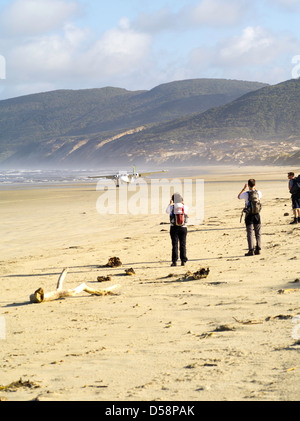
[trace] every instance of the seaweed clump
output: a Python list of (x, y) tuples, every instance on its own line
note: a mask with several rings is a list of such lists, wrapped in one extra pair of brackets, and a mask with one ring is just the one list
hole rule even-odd
[(122, 266), (122, 264), (121, 260), (117, 257), (113, 257), (109, 259), (107, 265), (106, 263), (105, 267), (118, 267)]
[(184, 275), (184, 280), (197, 280), (207, 278), (210, 272), (210, 269), (208, 268), (200, 268), (199, 270), (193, 273), (189, 271)]

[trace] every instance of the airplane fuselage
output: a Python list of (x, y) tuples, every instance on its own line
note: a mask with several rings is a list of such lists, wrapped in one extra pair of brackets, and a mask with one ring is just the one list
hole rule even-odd
[(132, 173), (130, 173), (126, 171), (119, 171), (117, 174), (113, 175), (107, 175), (93, 176), (88, 178), (107, 178), (116, 180), (116, 186), (119, 187), (120, 183), (125, 183), (129, 184), (130, 183), (134, 183), (138, 178), (142, 177), (146, 177), (152, 174), (165, 172), (168, 170), (154, 171), (142, 173), (137, 173), (135, 170), (135, 166)]
[(136, 179), (139, 178), (139, 174), (137, 173), (133, 173), (133, 174), (126, 172), (118, 172), (120, 173), (116, 175), (117, 185), (118, 187), (120, 183), (120, 182), (127, 183), (127, 184), (135, 182)]

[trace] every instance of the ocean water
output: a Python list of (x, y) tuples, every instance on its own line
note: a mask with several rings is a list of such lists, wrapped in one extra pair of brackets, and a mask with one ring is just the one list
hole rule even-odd
[(23, 170), (17, 169), (19, 170), (0, 170), (0, 188), (19, 187), (28, 187), (28, 188), (36, 186), (43, 187), (41, 186), (62, 185), (77, 183), (90, 183), (91, 181), (88, 177), (95, 174), (95, 171), (87, 170)]
[[(90, 183), (97, 182), (97, 180), (92, 181), (89, 177), (90, 175), (91, 177), (111, 174), (111, 175), (119, 173), (119, 171), (128, 171), (129, 174), (133, 169), (113, 168), (106, 169), (82, 169), (78, 170), (54, 169), (38, 169), (34, 170), (22, 169), (0, 170), (0, 190), (7, 189), (13, 186), (15, 188), (22, 188), (49, 187), (54, 185), (58, 187), (63, 186), (81, 183)], [(151, 178), (156, 178), (162, 176), (154, 174)], [(149, 171), (148, 169), (144, 170), (142, 171)], [(153, 171), (157, 171), (154, 168)]]

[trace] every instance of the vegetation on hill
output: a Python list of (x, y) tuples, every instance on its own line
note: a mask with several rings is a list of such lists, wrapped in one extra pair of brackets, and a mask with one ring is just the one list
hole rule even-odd
[(173, 82), (161, 85), (149, 91), (128, 91), (124, 89), (112, 87), (74, 91), (70, 90), (61, 90), (31, 95), (0, 101), (0, 161), (16, 153), (26, 155), (26, 152), (43, 145), (50, 140), (55, 138), (89, 136), (97, 134), (100, 138), (107, 133), (115, 133), (139, 126), (172, 120), (195, 113), (200, 113), (212, 107), (223, 105), (239, 97), (247, 92), (259, 89), (267, 85), (259, 83), (230, 80), (195, 79)]
[(208, 162), (240, 163), (249, 162), (299, 164), (300, 136), (300, 79), (294, 79), (272, 86), (248, 82), (207, 79), (194, 79), (163, 84), (149, 91), (137, 91), (133, 92), (118, 88), (109, 88), (75, 91), (57, 91), (0, 101), (0, 159), (2, 154), (2, 164), (21, 165), (77, 166), (102, 165), (114, 162), (136, 163), (141, 162)]
[(180, 140), (184, 142), (196, 141), (235, 139), (244, 138), (248, 139), (279, 140), (294, 137), (300, 138), (300, 80), (293, 79), (273, 86), (268, 86), (254, 92), (250, 92), (235, 100), (225, 105), (211, 109), (203, 113), (185, 117), (150, 128), (144, 135), (144, 140), (156, 139), (158, 134), (161, 140)]

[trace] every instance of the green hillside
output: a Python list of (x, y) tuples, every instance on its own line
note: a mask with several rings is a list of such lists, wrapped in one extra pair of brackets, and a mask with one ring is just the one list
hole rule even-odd
[(259, 89), (267, 85), (259, 83), (229, 80), (195, 79), (163, 84), (149, 91), (128, 91), (124, 89), (109, 87), (105, 88), (73, 91), (69, 90), (62, 90), (31, 95), (0, 101), (0, 162), (15, 153), (20, 156), (33, 148), (42, 146), (48, 141), (55, 138), (97, 135), (101, 138), (107, 134), (111, 134), (144, 125), (172, 120), (195, 113), (200, 113), (213, 107), (225, 104), (239, 97), (247, 92)]
[(285, 139), (291, 136), (300, 137), (300, 80), (295, 79), (273, 86), (266, 87), (261, 90), (247, 94), (228, 105), (210, 111), (197, 118), (191, 120), (191, 124), (196, 126), (200, 130), (201, 136), (208, 139), (215, 138), (231, 138), (241, 137), (270, 140), (281, 139)]
[(89, 159), (101, 162), (103, 156), (108, 157), (112, 156), (135, 157), (135, 162), (145, 162), (145, 157), (149, 157), (157, 162), (224, 162), (228, 163), (235, 162), (242, 163), (246, 161), (251, 164), (260, 163), (269, 163), (300, 164), (299, 156), (300, 144), (300, 80), (293, 79), (273, 86), (268, 86), (254, 92), (248, 93), (228, 104), (213, 108), (205, 112), (191, 115), (163, 123), (147, 128), (141, 133), (128, 135), (105, 144), (99, 153)]
[(278, 140), (294, 137), (300, 138), (300, 80), (293, 79), (276, 85), (265, 87), (257, 91), (248, 93), (232, 102), (222, 106), (211, 109), (203, 113), (186, 117), (162, 124), (152, 128), (144, 133), (144, 141), (155, 140), (159, 134), (160, 140), (180, 140), (186, 143), (192, 140), (197, 141), (205, 141), (215, 139), (223, 140), (245, 138), (249, 139)]
[(77, 91), (58, 91), (28, 96), (0, 102), (0, 144), (2, 156), (1, 166), (58, 167), (85, 167), (110, 165), (114, 163), (139, 164), (150, 162), (154, 164), (171, 163), (242, 163), (254, 164), (258, 163), (299, 164), (300, 138), (300, 80), (293, 79), (273, 86), (245, 82), (207, 79), (196, 79), (163, 84), (149, 91), (132, 92), (117, 88), (108, 88)]
[(137, 95), (139, 93), (132, 93), (122, 89), (112, 88), (103, 88), (101, 89), (82, 90), (76, 91), (66, 90), (62, 90), (31, 95), (0, 101), (0, 152), (4, 152), (8, 148), (14, 151), (20, 147), (24, 147), (28, 144), (36, 143), (38, 144), (49, 138), (63, 135), (81, 130), (89, 124), (93, 124), (96, 118), (100, 125), (102, 122), (103, 130), (110, 127), (110, 123), (116, 114), (120, 115), (122, 108), (122, 102), (133, 95)]

